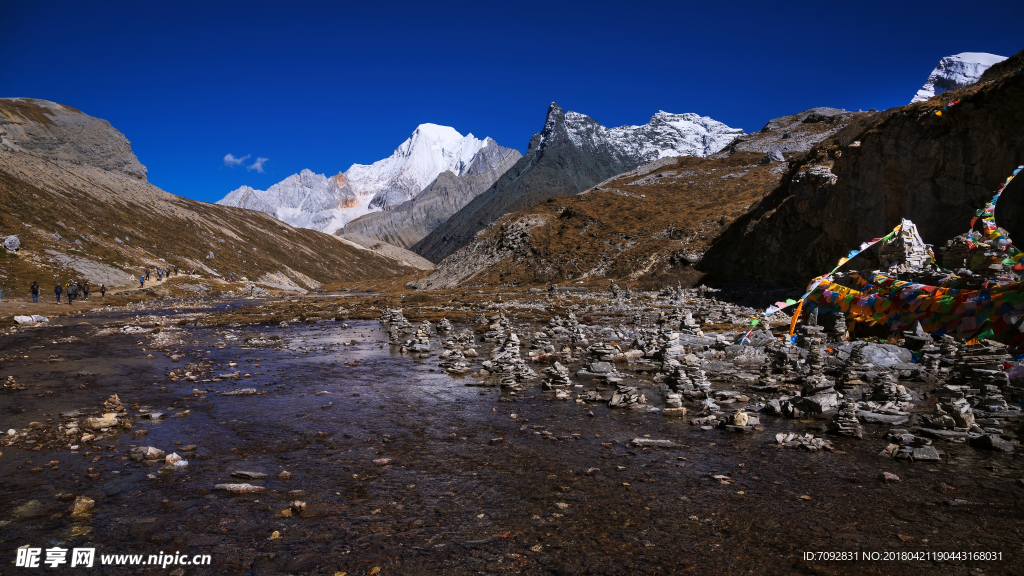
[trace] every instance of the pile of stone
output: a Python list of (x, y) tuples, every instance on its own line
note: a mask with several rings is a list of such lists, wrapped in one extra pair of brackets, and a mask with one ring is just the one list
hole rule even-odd
[(813, 346), (809, 349), (806, 367), (808, 371), (802, 382), (801, 398), (798, 405), (799, 410), (811, 414), (818, 415), (830, 413), (838, 408), (840, 395), (835, 389), (834, 380), (824, 374), (824, 363), (820, 348)]
[(1010, 385), (1008, 374), (1003, 369), (1003, 365), (1012, 363), (1013, 359), (1006, 351), (1006, 346), (994, 341), (986, 340), (981, 343), (961, 348), (946, 383), (956, 386), (961, 386), (971, 397), (971, 404), (976, 408), (988, 411), (997, 411), (1006, 410), (1008, 406), (1002, 391)]
[(829, 451), (833, 450), (832, 443), (823, 438), (815, 437), (809, 433), (802, 435), (794, 433), (777, 433), (776, 438), (778, 446), (782, 447), (797, 448), (813, 452), (824, 449)]
[(407, 340), (402, 344), (401, 351), (404, 354), (414, 354), (420, 358), (430, 357), (430, 342), (428, 333), (422, 329), (417, 329), (413, 338)]
[(541, 386), (543, 390), (564, 389), (572, 385), (569, 369), (557, 361), (552, 366), (547, 368), (542, 371), (545, 376)]
[(520, 356), (521, 343), (516, 333), (510, 333), (501, 344), (492, 350), (492, 359), (483, 362), (483, 367), (490, 373), (499, 376), (502, 388), (522, 389), (518, 383), (530, 380), (538, 376)]
[(574, 313), (570, 312), (565, 318), (556, 315), (550, 319), (546, 332), (551, 339), (559, 338), (566, 339), (571, 343), (587, 343), (586, 335), (583, 329)]
[(913, 401), (913, 397), (904, 385), (899, 384), (897, 378), (890, 372), (884, 372), (879, 375), (878, 380), (872, 389), (869, 400), (876, 403), (882, 403), (882, 405), (890, 404), (893, 406), (886, 406), (886, 408), (896, 408), (902, 410), (910, 409)]
[(857, 408), (856, 401), (848, 398), (842, 405), (830, 422), (828, 427), (830, 431), (841, 435), (853, 437), (860, 439), (863, 438), (863, 429), (857, 415)]
[(912, 461), (935, 462), (942, 460), (940, 454), (932, 445), (932, 440), (921, 436), (914, 435), (907, 430), (899, 429), (892, 429), (888, 435), (890, 443), (879, 455), (900, 459), (907, 459)]
[(673, 360), (670, 366), (670, 371), (662, 380), (668, 387), (671, 392), (694, 398), (705, 397), (712, 386), (704, 370), (697, 363), (689, 363), (683, 364)]
[(876, 368), (868, 362), (864, 352), (864, 344), (853, 346), (840, 378), (840, 384), (836, 387), (848, 396), (861, 397), (863, 388), (877, 375)]
[(644, 395), (639, 392), (637, 388), (622, 384), (618, 384), (615, 391), (612, 395), (608, 402), (608, 406), (612, 408), (623, 408), (647, 403)]
[(439, 366), (444, 369), (449, 373), (456, 375), (461, 375), (468, 374), (471, 370), (466, 360), (466, 356), (462, 348), (459, 343), (453, 340), (448, 340), (442, 344), (444, 350), (440, 355), (440, 359)]
[(828, 340), (831, 342), (846, 342), (849, 338), (849, 333), (845, 315), (840, 312), (835, 314), (835, 321), (832, 328), (828, 334)]
[(547, 332), (536, 332), (533, 337), (528, 354), (531, 361), (538, 362), (548, 361), (557, 357), (557, 351), (555, 347), (548, 338)]
[(442, 318), (442, 320), (438, 323), (437, 328), (437, 332), (440, 334), (445, 334), (449, 333), (453, 330), (453, 326), (451, 322), (446, 318)]
[(396, 326), (400, 329), (408, 331), (412, 329), (412, 325), (404, 316), (402, 308), (384, 308), (380, 322), (388, 326)]
[(14, 376), (8, 376), (1, 386), (0, 384), (0, 389), (11, 390), (23, 390), (27, 389), (27, 386), (20, 384), (15, 380)]
[(484, 342), (499, 342), (507, 337), (505, 336), (511, 332), (508, 319), (501, 313), (492, 317), (483, 336)]

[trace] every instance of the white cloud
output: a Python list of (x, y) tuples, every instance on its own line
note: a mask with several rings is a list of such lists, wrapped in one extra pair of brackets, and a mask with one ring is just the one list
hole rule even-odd
[(225, 166), (232, 167), (240, 165), (244, 163), (252, 155), (248, 154), (242, 157), (235, 157), (230, 153), (225, 155), (223, 159)]
[(270, 159), (262, 157), (258, 157), (251, 165), (247, 166), (247, 170), (254, 170), (260, 173), (264, 173), (263, 164)]

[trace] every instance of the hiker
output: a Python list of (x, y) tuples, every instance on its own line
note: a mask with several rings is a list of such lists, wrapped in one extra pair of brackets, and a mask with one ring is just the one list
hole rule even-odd
[(157, 269), (157, 282), (162, 281), (163, 278), (162, 273), (162, 269)]
[(139, 280), (140, 284), (140, 288), (144, 288), (145, 277), (141, 276), (140, 276)]
[(178, 267), (175, 265), (174, 267), (173, 265), (174, 274), (177, 276), (179, 273)]
[(84, 299), (87, 300), (89, 299), (89, 295), (90, 287), (87, 281), (83, 285)]
[(74, 282), (69, 282), (66, 286), (66, 293), (69, 305), (73, 304), (74, 292)]
[(101, 298), (105, 298), (105, 294), (106, 290), (105, 284), (101, 284), (100, 290), (101, 294)]
[(39, 293), (39, 288), (38, 283), (34, 281), (31, 286), (30, 289), (32, 297), (33, 303), (38, 303)]
[(61, 303), (61, 299), (62, 287), (58, 280), (55, 286), (54, 293), (55, 291), (57, 305)]
[(148, 281), (150, 278), (150, 272), (148, 268), (146, 269), (145, 270), (145, 279)]

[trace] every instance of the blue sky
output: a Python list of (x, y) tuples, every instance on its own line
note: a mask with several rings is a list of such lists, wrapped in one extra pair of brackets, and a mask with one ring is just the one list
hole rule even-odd
[[(127, 136), (154, 184), (172, 193), (212, 202), (244, 183), (262, 189), (302, 169), (331, 174), (388, 156), (420, 123), (433, 122), (525, 151), (529, 138), (541, 128), (549, 102), (587, 114), (608, 126), (645, 123), (656, 111), (693, 112), (754, 132), (770, 119), (816, 106), (880, 109), (907, 103), (941, 56), (970, 51), (1012, 55), (1024, 47), (1024, 34), (1017, 25), (1024, 16), (1024, 2), (951, 3), (845, 2), (466, 2), (121, 2), (100, 3), (39, 1), (2, 3), (0, 97), (20, 96), (54, 100), (107, 120)], [(249, 158), (235, 168), (225, 166), (225, 154)], [(257, 158), (265, 158), (261, 172), (247, 169)]]

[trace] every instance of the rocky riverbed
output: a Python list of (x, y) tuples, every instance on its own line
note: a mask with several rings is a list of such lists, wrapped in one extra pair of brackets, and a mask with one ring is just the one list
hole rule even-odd
[[(784, 345), (769, 331), (756, 332), (740, 345), (751, 310), (694, 290), (612, 296), (585, 289), (488, 293), (444, 293), (423, 299), (368, 294), (251, 304), (212, 303), (204, 310), (163, 307), (90, 313), (66, 323), (16, 329), (0, 338), (0, 550), (13, 562), (18, 547), (95, 547), (98, 554), (211, 554), (212, 566), (167, 569), (177, 574), (847, 574), (1004, 574), (1019, 557), (1024, 468), (1018, 455), (1016, 386), (1002, 367), (1014, 361), (996, 346), (930, 342), (916, 355), (898, 345), (875, 342), (843, 343), (836, 327), (804, 330), (796, 344)], [(998, 552), (1003, 560), (806, 561), (804, 552)], [(139, 568), (103, 567), (97, 574), (139, 574)], [(4, 561), (0, 574), (25, 572)]]

